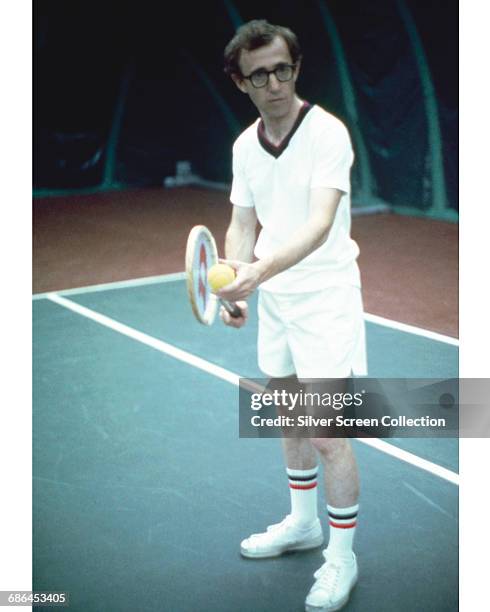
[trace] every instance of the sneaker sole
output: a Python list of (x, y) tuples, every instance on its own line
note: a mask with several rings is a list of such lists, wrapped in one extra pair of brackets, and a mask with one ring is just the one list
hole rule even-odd
[(316, 606), (305, 604), (305, 612), (336, 612), (342, 608), (346, 605), (350, 597), (350, 595), (357, 582), (358, 578), (358, 572), (357, 570), (348, 592), (346, 595), (339, 603), (332, 607), (322, 606)]
[(259, 552), (249, 551), (241, 547), (240, 552), (243, 557), (256, 559), (263, 558), (272, 558), (280, 556), (285, 553), (308, 550), (316, 548), (320, 546), (324, 543), (324, 539), (323, 534), (305, 543), (285, 547), (281, 547), (273, 550)]

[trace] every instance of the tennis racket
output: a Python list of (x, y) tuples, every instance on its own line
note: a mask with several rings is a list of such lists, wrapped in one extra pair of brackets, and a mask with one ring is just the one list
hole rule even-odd
[(242, 313), (240, 309), (236, 304), (220, 299), (211, 291), (207, 277), (209, 268), (218, 262), (218, 253), (215, 240), (209, 229), (201, 224), (193, 227), (189, 234), (187, 241), (185, 263), (188, 293), (193, 313), (199, 322), (206, 325), (211, 325), (216, 315), (218, 303), (222, 304), (232, 317), (240, 317)]

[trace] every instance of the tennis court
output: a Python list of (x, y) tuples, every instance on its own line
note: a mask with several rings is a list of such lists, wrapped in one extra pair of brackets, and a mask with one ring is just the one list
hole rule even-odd
[[(183, 274), (186, 239), (192, 226), (203, 223), (215, 235), (221, 256), (230, 215), (231, 152), (237, 136), (256, 119), (255, 110), (223, 73), (223, 50), (240, 24), (258, 17), (293, 28), (302, 42), (300, 95), (337, 116), (348, 128), (356, 157), (351, 175), (353, 212), (352, 237), (359, 244), (370, 378), (444, 379), (458, 376), (458, 213), (458, 9), (456, 4), (420, 3), (403, 0), (382, 3), (227, 0), (218, 2), (175, 4), (170, 12), (160, 3), (126, 4), (109, 0), (103, 3), (36, 3), (34, 14), (35, 69), (33, 254), (33, 590), (69, 592), (73, 612), (208, 612), (286, 612), (304, 609), (304, 598), (323, 559), (319, 549), (261, 561), (248, 561), (239, 555), (240, 540), (281, 519), (289, 510), (289, 493), (279, 439), (239, 438), (239, 377), (261, 377), (257, 368), (255, 295), (248, 324), (242, 330), (198, 325), (189, 306)], [(445, 612), (458, 610), (458, 440), (449, 438), (353, 440), (361, 475), (360, 516), (355, 545), (361, 577), (345, 610), (369, 612)], [(324, 490), (319, 487), (319, 509), (325, 509)]]
[[(34, 590), (68, 590), (73, 610), (244, 610), (299, 610), (321, 558), (319, 550), (256, 563), (240, 558), (239, 541), (287, 513), (288, 495), (278, 440), (238, 439), (238, 376), (258, 376), (255, 348), (256, 319), (238, 333), (219, 324), (206, 328), (196, 323), (187, 302), (185, 280), (178, 274), (37, 295), (34, 300), (34, 446), (33, 450)], [(354, 441), (362, 482), (360, 527), (356, 536), (361, 576), (347, 610), (414, 610), (456, 610), (458, 603), (458, 506), (457, 439), (405, 439), (379, 443), (378, 447)], [(398, 330), (388, 321), (372, 322), (367, 318), (370, 375), (381, 377), (457, 377), (457, 342), (446, 336)]]

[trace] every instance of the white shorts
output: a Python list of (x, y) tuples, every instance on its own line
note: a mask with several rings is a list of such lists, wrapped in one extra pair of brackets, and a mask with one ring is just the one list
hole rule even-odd
[(329, 287), (329, 288), (309, 293), (287, 294), (278, 294), (263, 290), (259, 291), (258, 311), (259, 315), (258, 344), (258, 359), (259, 367), (268, 377), (283, 377), (295, 374), (300, 378), (346, 378), (352, 375), (367, 375), (367, 365), (364, 318), (361, 292), (359, 288), (352, 286)]

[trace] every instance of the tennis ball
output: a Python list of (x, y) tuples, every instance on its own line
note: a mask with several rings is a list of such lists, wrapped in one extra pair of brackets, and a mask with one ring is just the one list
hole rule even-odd
[(226, 264), (216, 264), (211, 266), (208, 272), (208, 281), (212, 291), (216, 292), (233, 281), (235, 277), (235, 273), (234, 269), (230, 266)]

